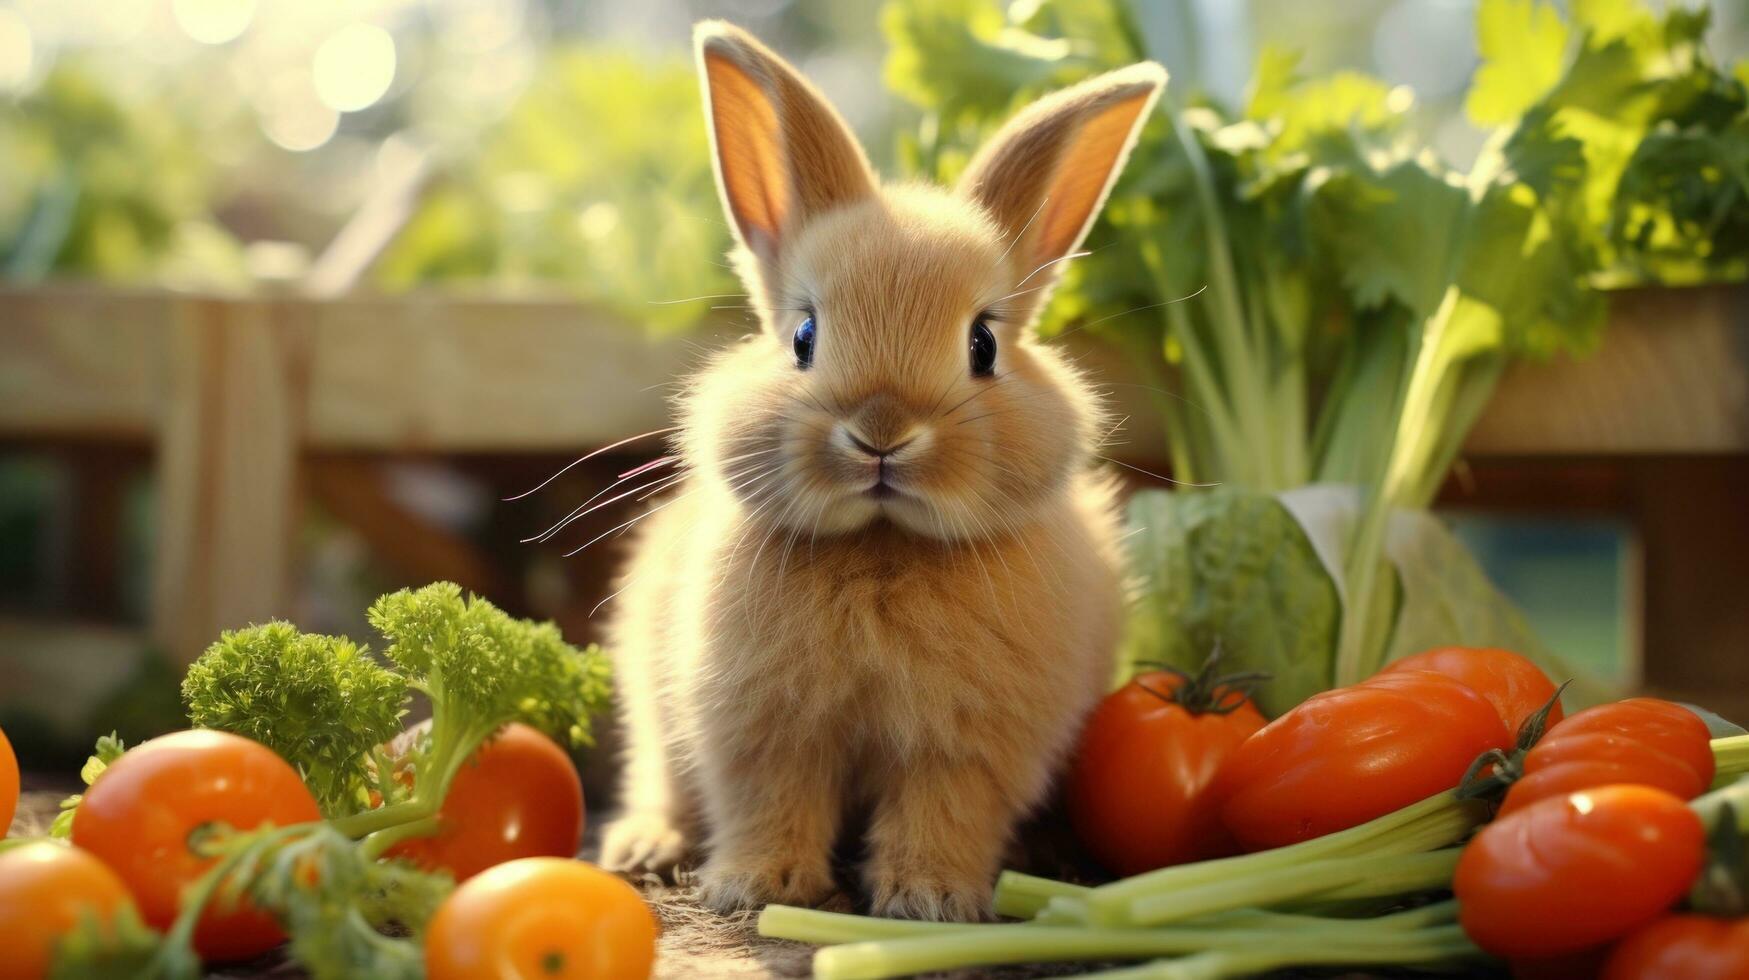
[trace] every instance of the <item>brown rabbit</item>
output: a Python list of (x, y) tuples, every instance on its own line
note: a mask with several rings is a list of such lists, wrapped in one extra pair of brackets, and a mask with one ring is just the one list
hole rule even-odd
[(720, 189), (739, 244), (733, 255), (764, 329), (716, 358), (681, 396), (683, 482), (649, 519), (622, 585), (612, 636), (629, 745), (621, 818), (606, 829), (603, 863), (618, 870), (670, 870), (702, 835), (701, 899), (718, 910), (819, 900), (834, 892), (830, 853), (847, 809), (869, 808), (865, 883), (875, 913), (931, 919), (987, 918), (993, 873), (1016, 820), (1039, 801), (1109, 677), (1122, 606), (1111, 482), (1090, 468), (1101, 422), (1096, 398), (1062, 356), (1031, 338), (1028, 328), (1061, 267), (1083, 238), (1165, 81), (1163, 68), (1146, 62), (1077, 85), (1028, 107), (975, 157), (956, 190), (880, 185), (846, 125), (813, 87), (756, 39), (729, 24), (708, 21), (695, 30)]

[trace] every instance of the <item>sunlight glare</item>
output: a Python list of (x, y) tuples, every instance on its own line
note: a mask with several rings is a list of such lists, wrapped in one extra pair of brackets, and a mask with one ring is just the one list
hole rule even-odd
[(396, 72), (396, 49), (392, 37), (380, 27), (356, 22), (341, 29), (324, 41), (315, 53), (312, 70), (316, 93), (325, 105), (340, 112), (360, 111), (376, 103), (389, 89)]
[(20, 15), (10, 9), (0, 9), (0, 91), (10, 91), (22, 89), (30, 78), (34, 64), (34, 44), (31, 31)]
[(315, 149), (327, 143), (338, 127), (338, 113), (317, 98), (306, 76), (296, 71), (281, 75), (271, 83), (259, 101), (261, 124), (266, 135), (276, 144), (290, 151), (303, 152)]
[(256, 12), (256, 0), (174, 0), (172, 7), (176, 22), (189, 37), (204, 44), (221, 45), (237, 38), (248, 28)]

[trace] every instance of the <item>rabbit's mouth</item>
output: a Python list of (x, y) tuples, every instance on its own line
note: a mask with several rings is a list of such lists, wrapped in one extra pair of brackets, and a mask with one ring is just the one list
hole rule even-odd
[(896, 498), (904, 495), (902, 491), (890, 483), (883, 477), (863, 491), (863, 495), (873, 500), (886, 500)]

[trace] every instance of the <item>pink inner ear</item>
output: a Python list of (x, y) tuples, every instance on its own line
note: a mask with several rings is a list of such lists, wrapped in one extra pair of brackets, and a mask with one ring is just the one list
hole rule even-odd
[(1048, 188), (1046, 201), (1033, 230), (1033, 253), (1040, 262), (1057, 258), (1076, 246), (1092, 221), (1139, 115), (1148, 104), (1151, 92), (1145, 92), (1115, 103), (1098, 112), (1073, 135), (1057, 166)]
[(748, 248), (768, 258), (775, 255), (780, 230), (789, 210), (789, 195), (781, 148), (782, 133), (777, 113), (758, 82), (725, 54), (706, 48), (704, 57), (718, 165), (726, 204)]

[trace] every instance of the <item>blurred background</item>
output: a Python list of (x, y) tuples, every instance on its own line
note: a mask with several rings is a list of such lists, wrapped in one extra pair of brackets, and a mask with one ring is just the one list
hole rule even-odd
[[(129, 739), (180, 724), (175, 679), (217, 630), (280, 614), (309, 629), (367, 635), (360, 611), (382, 590), (449, 577), (520, 614), (557, 618), (574, 641), (593, 638), (632, 498), (585, 515), (546, 541), (528, 541), (660, 449), (654, 436), (603, 452), (517, 500), (579, 455), (661, 427), (672, 382), (702, 355), (748, 328), (731, 280), (688, 47), (691, 22), (712, 15), (737, 20), (793, 59), (840, 106), (884, 172), (895, 173), (900, 134), (916, 132), (920, 114), (882, 84), (888, 18), (873, 0), (0, 0), (0, 719), (31, 770), (70, 773), (97, 733), (118, 727)], [(1582, 404), (1547, 432), (1509, 420), (1483, 428), (1443, 500), (1460, 533), (1552, 646), (1616, 678), (1692, 695), (1717, 659), (1744, 657), (1749, 436), (1733, 444), (1619, 446)], [(1412, 91), (1427, 140), (1461, 165), (1482, 140), (1459, 110), (1476, 64), (1472, 5), (1464, 0), (1164, 0), (1136, 5), (1141, 27), (1180, 91), (1236, 102), (1266, 45), (1301, 50), (1306, 73), (1357, 68)], [(1712, 39), (1721, 63), (1749, 54), (1749, 3), (1718, 2)], [(1165, 457), (1145, 429), (1116, 453), (1155, 470)], [(1740, 293), (1704, 297), (1713, 315), (1744, 323)], [(1708, 692), (1724, 710), (1749, 703), (1749, 690)]]

